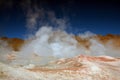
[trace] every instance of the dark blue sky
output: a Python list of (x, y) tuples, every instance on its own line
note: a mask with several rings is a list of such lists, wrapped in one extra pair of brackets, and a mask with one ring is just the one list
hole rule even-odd
[[(25, 0), (0, 0), (0, 36), (15, 37), (24, 38), (25, 34), (27, 33), (26, 22), (26, 14), (24, 9), (23, 8), (25, 5), (28, 6), (31, 8), (34, 6), (41, 7), (45, 9), (45, 10), (49, 10), (54, 11), (54, 12), (58, 18), (66, 17), (69, 20), (67, 21), (71, 24), (68, 27), (67, 31), (74, 33), (81, 33), (86, 31), (90, 31), (97, 34), (101, 34), (104, 35), (109, 33), (114, 34), (120, 34), (120, 4), (119, 0), (108, 0), (110, 1), (104, 0)], [(28, 5), (26, 1), (31, 1), (30, 5)], [(24, 5), (22, 5), (23, 3)]]

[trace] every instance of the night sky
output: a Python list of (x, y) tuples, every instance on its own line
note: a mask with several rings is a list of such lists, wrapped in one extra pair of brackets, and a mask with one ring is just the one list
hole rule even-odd
[[(98, 34), (105, 35), (109, 33), (114, 34), (120, 34), (120, 4), (119, 0), (0, 0), (0, 37), (2, 36), (13, 37), (24, 38), (28, 31), (28, 26), (32, 26), (30, 25), (28, 25), (29, 18), (27, 17), (32, 16), (32, 14), (28, 15), (30, 10), (32, 10), (33, 13), (37, 13), (36, 12), (40, 14), (39, 18), (37, 18), (37, 22), (35, 26), (36, 26), (35, 30), (37, 30), (40, 26), (45, 24), (47, 23), (51, 23), (50, 21), (51, 20), (47, 18), (47, 15), (43, 17), (42, 15), (47, 13), (47, 11), (50, 12), (50, 11), (54, 13), (57, 20), (58, 19), (64, 18), (67, 21), (66, 26), (67, 26), (66, 31), (75, 34), (82, 33), (86, 31), (90, 31), (96, 34)], [(52, 23), (51, 26), (52, 25), (57, 26)], [(40, 22), (41, 24), (41, 25), (39, 24)], [(40, 8), (40, 13), (39, 11)], [(43, 13), (42, 11), (43, 9)], [(34, 29), (33, 27), (32, 29)]]

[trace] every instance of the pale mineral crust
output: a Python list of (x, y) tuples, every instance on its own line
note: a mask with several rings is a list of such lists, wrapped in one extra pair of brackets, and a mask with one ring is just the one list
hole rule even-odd
[(36, 66), (31, 64), (26, 67), (17, 67), (8, 65), (1, 63), (0, 64), (0, 80), (120, 80), (120, 60), (119, 58), (115, 58), (107, 56), (101, 56), (97, 57), (91, 56), (80, 55), (72, 58), (61, 59), (53, 62), (48, 63), (47, 65), (41, 66)]

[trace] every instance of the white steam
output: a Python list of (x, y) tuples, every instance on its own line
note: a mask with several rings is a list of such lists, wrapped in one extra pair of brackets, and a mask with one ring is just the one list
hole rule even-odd
[[(89, 41), (91, 44), (89, 48), (88, 49), (82, 44), (78, 44), (77, 40), (75, 39), (73, 34), (69, 34), (64, 31), (59, 30), (55, 30), (51, 27), (48, 27), (44, 26), (40, 28), (36, 33), (34, 37), (34, 39), (33, 39), (29, 42), (23, 46), (20, 52), (15, 61), (13, 61), (13, 63), (24, 64), (28, 64), (32, 63), (37, 64), (44, 64), (48, 62), (57, 58), (68, 58), (80, 55), (81, 54), (87, 55), (98, 56), (105, 55), (105, 51), (106, 49), (104, 45), (103, 45), (98, 41), (94, 39), (90, 39)], [(87, 38), (92, 37), (92, 35), (87, 34), (87, 37), (86, 34), (80, 34), (83, 35), (79, 37), (81, 37), (86, 36), (82, 39), (89, 39)]]
[(91, 43), (90, 48), (90, 54), (94, 55), (95, 56), (105, 55), (106, 54), (106, 50), (105, 46), (98, 41), (93, 39), (91, 39), (90, 42)]
[[(82, 46), (80, 49), (80, 45), (78, 48), (78, 44), (77, 42), (73, 36), (71, 33), (71, 35), (66, 33), (67, 32), (59, 30), (55, 31), (50, 27), (44, 27), (40, 28), (35, 35), (35, 39), (31, 41), (22, 48), (20, 53), (18, 57), (18, 59), (26, 60), (27, 59), (29, 61), (33, 59), (33, 55), (36, 54), (37, 56), (41, 56), (45, 58), (41, 61), (43, 61), (43, 63), (50, 61), (48, 60), (45, 59), (49, 59), (49, 57), (60, 58), (66, 58), (76, 56), (76, 55), (84, 53), (84, 49), (85, 50)], [(35, 63), (34, 60), (33, 62)], [(38, 61), (40, 61), (39, 59)]]
[(83, 39), (90, 39), (88, 38), (92, 37), (97, 35), (89, 31), (87, 31), (78, 35)]
[(29, 64), (34, 64), (39, 65), (48, 63), (50, 61), (55, 60), (59, 58), (68, 58), (76, 56), (83, 54), (83, 55), (98, 56), (102, 56), (106, 55), (108, 56), (119, 57), (120, 55), (120, 48), (117, 49), (113, 47), (112, 40), (111, 42), (107, 42), (107, 44), (104, 44), (100, 42), (97, 38), (95, 38), (96, 35), (90, 32), (87, 32), (83, 34), (79, 34), (79, 38), (80, 36), (81, 40), (85, 40), (89, 43), (89, 47), (86, 47), (84, 42), (80, 41), (79, 43), (75, 38), (75, 35), (71, 34), (69, 34), (66, 32), (62, 30), (55, 30), (51, 27), (47, 26), (43, 26), (37, 31), (33, 38), (27, 41), (27, 42), (21, 49), (17, 54), (15, 52), (16, 58), (16, 59), (12, 61), (7, 60), (6, 57), (9, 56), (10, 53), (12, 53), (12, 51), (9, 47), (8, 49), (8, 44), (2, 41), (0, 41), (0, 61), (12, 64), (24, 65)]
[(11, 55), (12, 50), (13, 49), (9, 47), (7, 43), (8, 42), (6, 42), (2, 40), (0, 40), (0, 61), (2, 62), (9, 63), (11, 61), (7, 60), (7, 57), (10, 53)]

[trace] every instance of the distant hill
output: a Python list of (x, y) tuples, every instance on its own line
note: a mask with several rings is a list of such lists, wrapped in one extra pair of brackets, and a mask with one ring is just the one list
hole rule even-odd
[(83, 45), (87, 48), (89, 48), (89, 47), (91, 43), (90, 44), (90, 39), (94, 39), (99, 41), (101, 44), (105, 45), (109, 44), (111, 46), (116, 48), (120, 48), (120, 35), (118, 35), (108, 34), (104, 36), (102, 35), (97, 35), (87, 38), (82, 38), (78, 36), (75, 36), (75, 38), (79, 43)]
[[(94, 39), (99, 41), (101, 44), (106, 45), (109, 43), (110, 44), (112, 44), (110, 45), (116, 48), (120, 48), (120, 35), (119, 35), (108, 34), (104, 36), (102, 35), (97, 35), (87, 38), (82, 38), (79, 36), (74, 36), (74, 37), (78, 42), (79, 44), (86, 47), (87, 48), (89, 48), (90, 44), (91, 46), (90, 39)], [(8, 43), (9, 46), (12, 47), (13, 50), (18, 51), (23, 44), (25, 44), (25, 40), (19, 38), (15, 38), (1, 37), (0, 40), (2, 40)], [(27, 40), (30, 41), (32, 40)]]
[(12, 47), (13, 50), (18, 51), (23, 44), (24, 44), (24, 40), (17, 38), (11, 38), (5, 37), (1, 37), (0, 40), (4, 40), (3, 41), (7, 42), (9, 47)]

